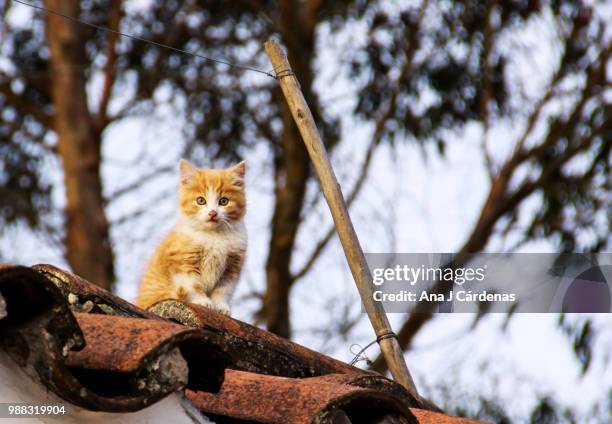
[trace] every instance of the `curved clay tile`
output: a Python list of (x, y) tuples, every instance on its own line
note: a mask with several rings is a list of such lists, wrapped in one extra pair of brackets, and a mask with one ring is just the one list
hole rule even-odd
[(487, 424), (482, 421), (450, 416), (441, 413), (419, 409), (411, 408), (410, 410), (416, 418), (419, 424)]
[(161, 320), (152, 320), (93, 314), (76, 313), (76, 317), (85, 337), (85, 347), (77, 352), (70, 352), (65, 364), (93, 390), (110, 391), (117, 390), (103, 381), (107, 375), (125, 383), (122, 388), (131, 387), (131, 391), (154, 396), (177, 390), (185, 386), (210, 391), (218, 391), (223, 379), (223, 372), (227, 363), (227, 356), (223, 349), (221, 339), (216, 335), (204, 329), (191, 328)]
[(419, 402), (415, 400), (413, 396), (401, 385), (377, 373), (361, 371), (361, 373), (339, 374), (330, 374), (319, 377), (320, 381), (327, 382), (334, 384), (340, 384), (374, 390), (381, 392), (396, 399), (404, 405), (413, 406), (419, 405)]
[(393, 397), (411, 407), (420, 407), (421, 403), (415, 399), (406, 389), (397, 383), (384, 377), (379, 374), (362, 370), (314, 351), (265, 331), (200, 306), (172, 300), (166, 300), (158, 303), (148, 310), (165, 317), (189, 325), (208, 329), (217, 333), (222, 337), (230, 355), (230, 368), (250, 372), (276, 376), (297, 378), (323, 376), (321, 381), (331, 377), (334, 382), (379, 391)]
[[(287, 424), (318, 423), (347, 424), (365, 422), (396, 423), (467, 423), (471, 421), (413, 408), (418, 403), (400, 385), (377, 374), (364, 371), (203, 307), (174, 301), (163, 301), (151, 308), (155, 313), (142, 310), (74, 275), (47, 265), (38, 265), (33, 269), (0, 264), (0, 346), (31, 376), (68, 402), (93, 411), (124, 412), (137, 411), (185, 387), (184, 406), (194, 413), (203, 412), (217, 422), (253, 422)], [(226, 365), (239, 370), (225, 370)]]
[[(51, 328), (57, 334), (58, 342), (65, 350), (72, 349), (83, 345), (83, 335), (73, 315), (67, 305), (62, 295), (53, 284), (46, 278), (30, 268), (5, 264), (0, 264), (0, 298), (2, 298), (4, 319), (0, 323), (0, 331), (9, 332), (13, 331), (28, 321), (49, 312), (54, 315)], [(6, 337), (2, 338), (3, 345), (11, 342), (11, 338)]]
[(386, 418), (395, 423), (418, 423), (414, 416), (406, 406), (396, 398), (380, 391), (348, 385), (334, 380), (332, 376), (297, 379), (262, 375), (228, 369), (220, 392), (216, 394), (186, 390), (186, 396), (197, 407), (204, 412), (213, 416), (232, 417), (251, 422), (266, 423), (301, 424), (330, 423), (337, 422), (337, 412), (343, 411), (344, 422), (380, 422)]
[(60, 289), (64, 296), (69, 302), (73, 310), (79, 312), (84, 312), (103, 313), (109, 315), (116, 315), (145, 318), (157, 318), (155, 315), (143, 310), (132, 304), (118, 297), (96, 285), (76, 275), (53, 266), (45, 264), (39, 264), (32, 267), (55, 284)]
[(234, 319), (201, 306), (173, 300), (165, 300), (154, 305), (148, 310), (159, 316), (179, 322), (186, 325), (207, 329), (220, 335), (228, 349), (231, 360), (230, 366), (237, 369), (264, 374), (291, 377), (308, 377), (334, 373), (363, 373), (363, 371), (342, 362), (321, 354), (256, 327)]
[(186, 386), (207, 390), (218, 390), (222, 382), (227, 356), (223, 351), (218, 337), (205, 330), (189, 328), (158, 318), (150, 320), (91, 314), (77, 314), (77, 321), (61, 291), (44, 274), (29, 268), (2, 265), (0, 269), (0, 293), (6, 305), (6, 315), (0, 322), (0, 345), (33, 379), (38, 380), (64, 400), (90, 410), (114, 412), (126, 412), (139, 410)]

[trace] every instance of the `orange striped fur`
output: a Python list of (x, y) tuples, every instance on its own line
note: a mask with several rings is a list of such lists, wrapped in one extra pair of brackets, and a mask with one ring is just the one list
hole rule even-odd
[(180, 160), (179, 202), (180, 218), (177, 224), (161, 243), (151, 258), (142, 279), (136, 304), (145, 309), (162, 299), (177, 299), (206, 306), (226, 314), (230, 314), (229, 301), (239, 277), (246, 256), (247, 237), (243, 219), (246, 208), (246, 200), (244, 186), (245, 165), (244, 161), (230, 168), (213, 170), (196, 168), (184, 160)]

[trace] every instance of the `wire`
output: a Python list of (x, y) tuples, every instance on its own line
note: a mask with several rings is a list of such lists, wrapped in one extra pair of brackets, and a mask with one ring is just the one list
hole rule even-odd
[(54, 10), (39, 6), (20, 0), (11, 0), (14, 2), (51, 14), (62, 17), (71, 21), (103, 31), (113, 33), (123, 37), (146, 43), (198, 58), (209, 61), (225, 65), (233, 68), (260, 73), (275, 79), (278, 79), (273, 73), (245, 65), (238, 65), (222, 59), (213, 58), (171, 46), (130, 34), (125, 33), (106, 27), (81, 20), (77, 18)]
[[(366, 361), (367, 364), (371, 366), (372, 362), (367, 356), (364, 352), (370, 347), (376, 343), (380, 343), (381, 341), (389, 338), (393, 338), (397, 339), (399, 337), (392, 331), (388, 331), (388, 332), (378, 335), (376, 339), (372, 341), (362, 348), (360, 345), (356, 344), (351, 345), (350, 348), (351, 353), (355, 354), (354, 358), (348, 363), (353, 366), (357, 363), (361, 361)], [(359, 351), (356, 355), (353, 350), (353, 347), (357, 347), (361, 349)]]
[[(364, 352), (371, 346), (376, 343), (376, 339), (364, 347), (363, 348), (358, 344), (352, 344), (349, 350), (355, 355), (349, 363), (349, 365), (353, 366), (357, 364), (357, 363), (361, 361), (365, 361), (367, 365), (371, 365), (372, 361), (367, 357)], [(352, 348), (356, 347), (360, 349), (356, 354)]]

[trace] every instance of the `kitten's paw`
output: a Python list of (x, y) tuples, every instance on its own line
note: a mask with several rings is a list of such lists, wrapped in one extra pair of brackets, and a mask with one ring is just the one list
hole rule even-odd
[(217, 310), (219, 312), (225, 315), (229, 316), (230, 314), (230, 306), (225, 302), (217, 302), (216, 304), (215, 302), (213, 308)]
[(195, 296), (190, 299), (190, 302), (199, 305), (212, 309), (216, 309), (215, 305), (211, 299), (207, 296), (203, 295), (198, 295), (200, 296)]

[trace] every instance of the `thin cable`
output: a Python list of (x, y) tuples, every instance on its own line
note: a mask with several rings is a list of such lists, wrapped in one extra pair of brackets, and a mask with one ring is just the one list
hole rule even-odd
[[(365, 351), (371, 346), (376, 343), (376, 339), (364, 347), (363, 348), (358, 344), (352, 344), (349, 350), (355, 355), (349, 363), (349, 365), (353, 366), (357, 364), (357, 363), (361, 361), (365, 361), (368, 366), (371, 365), (372, 362), (366, 354), (365, 356)], [(353, 348), (356, 347), (361, 349), (355, 354)]]
[(225, 60), (208, 57), (203, 55), (174, 47), (151, 40), (118, 31), (110, 28), (84, 21), (72, 16), (40, 6), (35, 5), (21, 0), (12, 0), (12, 1), (35, 9), (67, 19), (73, 22), (88, 26), (99, 30), (116, 34), (120, 36), (146, 43), (198, 58), (232, 67), (238, 69), (255, 72), (266, 75), (272, 78), (277, 79), (275, 75), (270, 72), (265, 71), (252, 67), (244, 65), (238, 65)]
[[(376, 343), (379, 343), (383, 340), (390, 338), (394, 338), (398, 339), (398, 337), (393, 331), (389, 331), (380, 335), (378, 335), (376, 339), (372, 341), (363, 348), (362, 349), (360, 345), (356, 344), (351, 345), (350, 348), (351, 353), (355, 354), (354, 358), (348, 363), (353, 366), (357, 363), (361, 361), (366, 361), (367, 365), (371, 365), (372, 361), (365, 355), (365, 351), (370, 347)], [(361, 348), (356, 355), (353, 351), (354, 346)]]

